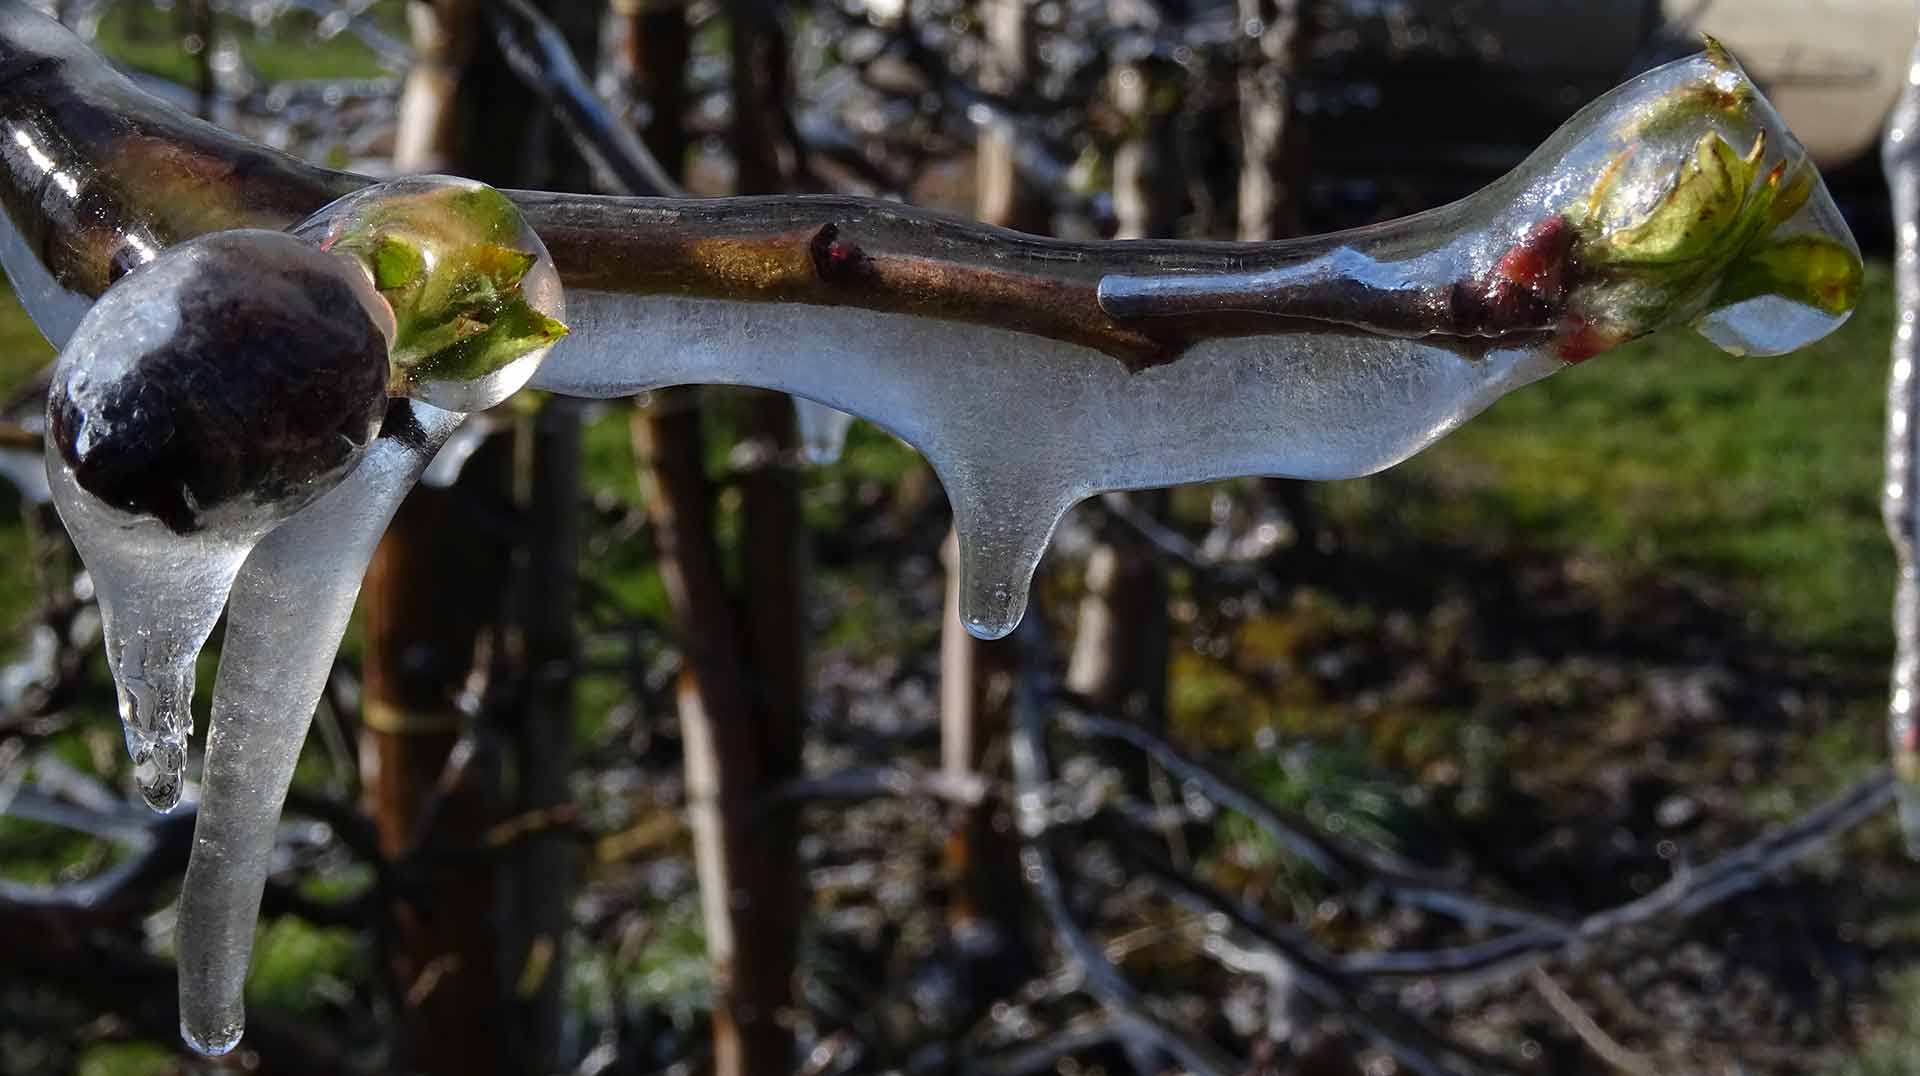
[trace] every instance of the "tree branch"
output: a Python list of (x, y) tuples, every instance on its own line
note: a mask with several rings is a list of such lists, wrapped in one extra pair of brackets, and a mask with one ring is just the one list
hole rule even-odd
[(1046, 665), (1051, 659), (1040, 616), (1032, 616), (1017, 635), (1021, 669), (1016, 679), (1012, 723), (1014, 768), (1019, 795), (1018, 814), (1024, 841), (1022, 856), (1028, 879), (1067, 955), (1085, 979), (1086, 988), (1107, 1010), (1117, 1030), (1165, 1052), (1189, 1071), (1205, 1076), (1229, 1076), (1244, 1071), (1244, 1066), (1211, 1043), (1189, 1037), (1149, 1011), (1144, 999), (1075, 919), (1052, 841), (1055, 835), (1045, 819), (1045, 788), (1051, 780), (1049, 754), (1045, 741), (1045, 715), (1051, 684)]

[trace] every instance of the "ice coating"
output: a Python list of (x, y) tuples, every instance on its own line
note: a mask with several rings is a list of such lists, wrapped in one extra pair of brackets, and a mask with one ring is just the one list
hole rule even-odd
[(338, 199), (290, 230), (323, 250), (360, 261), (398, 320), (392, 355), (391, 392), (449, 410), (471, 413), (502, 403), (523, 387), (554, 342), (566, 333), (561, 287), (549, 253), (514, 204), (495, 189), (468, 179), (444, 176), (413, 176), (371, 186)]
[(336, 483), (359, 462), (378, 431), (384, 400), (386, 337), (378, 320), (385, 306), (352, 267), (280, 232), (233, 231), (188, 242), (123, 278), (80, 322), (55, 365), (48, 405), (47, 467), (52, 496), (100, 594), (107, 653), (137, 782), (149, 804), (164, 811), (178, 803), (183, 780), (195, 659), (219, 616), (227, 589), (247, 552), (262, 536)]
[(1920, 45), (1916, 48), (1903, 94), (1883, 142), (1883, 160), (1891, 193), (1896, 239), (1895, 287), (1898, 313), (1889, 374), (1883, 513), (1896, 555), (1898, 572), (1893, 617), (1897, 650), (1891, 672), (1888, 736), (1896, 775), (1900, 778), (1899, 815), (1910, 853), (1920, 855), (1920, 713), (1920, 567), (1916, 563), (1916, 542), (1920, 540), (1920, 498), (1914, 485), (1920, 481), (1920, 431), (1914, 422), (1920, 415), (1920, 377), (1916, 377), (1916, 362), (1920, 362), (1920, 219)]
[(244, 1023), (243, 992), (261, 897), (269, 872), (277, 826), (294, 768), (372, 553), (398, 505), (463, 416), (416, 403), (396, 401), (378, 441), (348, 480), (264, 538), (247, 559), (232, 588), (229, 621), (218, 675), (193, 849), (182, 891), (178, 924), (181, 1030), (188, 1043), (204, 1054), (223, 1054), (238, 1043)]
[[(1019, 621), (1031, 575), (1059, 518), (1078, 500), (1097, 493), (1257, 474), (1328, 480), (1372, 473), (1414, 454), (1509, 391), (1625, 341), (1671, 325), (1694, 325), (1727, 349), (1760, 355), (1792, 350), (1831, 331), (1847, 317), (1859, 286), (1859, 255), (1824, 186), (1776, 115), (1722, 53), (1672, 63), (1619, 88), (1582, 111), (1513, 173), (1462, 203), (1367, 229), (1284, 244), (1069, 244), (936, 222), (854, 199), (782, 200), (779, 225), (712, 216), (697, 203), (519, 196), (567, 280), (573, 336), (557, 347), (531, 384), (576, 396), (621, 396), (679, 383), (737, 383), (780, 389), (877, 422), (919, 449), (937, 470), (953, 506), (961, 549), (962, 619), (976, 636), (1002, 637)], [(677, 292), (598, 271), (590, 257), (659, 261), (727, 283), (740, 278), (781, 303)], [(1820, 252), (1818, 272), (1754, 261), (1797, 242)], [(1037, 314), (1023, 324), (995, 315), (1009, 290), (1024, 289)], [(938, 247), (957, 264), (930, 269), (913, 243)], [(883, 290), (854, 307), (839, 288), (850, 281)], [(939, 286), (953, 299), (933, 317), (921, 292)], [(669, 221), (684, 233), (672, 244), (649, 238)], [(1674, 223), (1709, 216), (1718, 231)]]
[(47, 471), (56, 506), (94, 580), (101, 611), (107, 658), (115, 682), (119, 714), (137, 785), (150, 807), (165, 812), (177, 806), (183, 789), (195, 660), (224, 607), (227, 590), (247, 553), (247, 544), (208, 534), (178, 537), (152, 519), (130, 523), (80, 490), (68, 465), (50, 454)]
[[(1786, 351), (1831, 330), (1847, 314), (1859, 283), (1859, 254), (1798, 146), (1732, 63), (1717, 51), (1653, 71), (1584, 110), (1513, 175), (1454, 207), (1360, 231), (1279, 244), (1071, 243), (1018, 235), (899, 205), (846, 198), (675, 200), (513, 193), (568, 291), (574, 334), (549, 356), (536, 383), (588, 396), (621, 395), (688, 381), (779, 388), (876, 421), (922, 449), (950, 490), (963, 543), (964, 608), (976, 634), (1001, 634), (1017, 620), (1033, 565), (1062, 511), (1091, 492), (1254, 473), (1330, 478), (1378, 470), (1416, 451), (1511, 389), (1647, 331), (1686, 323), (1742, 354)], [(0, 256), (44, 331), (59, 342), (118, 274), (199, 233), (252, 225), (290, 227), (369, 181), (301, 164), (188, 119), (135, 90), (55, 24), (12, 0), (0, 3)], [(316, 510), (357, 489), (382, 504), (412, 477), (372, 465), (391, 430), (337, 491), (272, 533), (287, 549), (237, 584), (229, 649), (216, 695), (205, 818), (183, 902), (183, 1030), (205, 1051), (236, 1040), (246, 940), (291, 759), (338, 636), (330, 614), (307, 628), (273, 620), (289, 606), (351, 601), (353, 558), (322, 547), (355, 544)], [(187, 607), (222, 589), (220, 551), (197, 550), (189, 563), (148, 562), (131, 577), (144, 603), (166, 583)], [(277, 676), (300, 690), (267, 700)], [(385, 515), (349, 512), (377, 533)]]
[(365, 182), (241, 140), (143, 93), (58, 22), (19, 0), (0, 0), (0, 261), (26, 309), (49, 340), (61, 347), (96, 298), (125, 270), (150, 261), (167, 246), (212, 230), (252, 227), (281, 228)]
[[(795, 392), (878, 422), (921, 448), (938, 470), (962, 521), (965, 621), (978, 635), (1003, 635), (1018, 619), (1032, 567), (1060, 510), (1088, 493), (1252, 472), (1333, 478), (1369, 472), (1406, 457), (1518, 384), (1662, 326), (1693, 323), (1718, 344), (1745, 353), (1772, 353), (1804, 344), (1844, 319), (1859, 285), (1859, 256), (1823, 185), (1784, 126), (1726, 54), (1716, 48), (1645, 74), (1585, 108), (1513, 173), (1472, 198), (1427, 214), (1349, 233), (1271, 244), (1052, 242), (891, 204), (847, 198), (629, 199), (514, 192), (579, 308), (575, 338), (555, 350), (535, 383), (560, 390), (613, 395), (688, 381), (753, 384)], [(253, 213), (291, 222), (365, 180), (299, 165), (181, 118), (127, 86), (47, 19), (0, 1), (0, 70), (14, 53), (24, 89), (0, 83), (0, 115), (25, 114), (56, 168), (92, 169), (79, 184), (112, 191), (128, 251), (148, 220), (165, 225), (146, 242), (164, 242)], [(22, 165), (0, 176), (0, 194), (15, 221), (63, 240), (0, 249), (30, 278), (38, 262), (82, 295), (108, 278), (113, 242), (80, 242), (83, 225), (15, 210), (50, 191), (47, 175)], [(167, 197), (131, 180), (161, 137), (178, 140), (216, 195)], [(122, 112), (139, 118), (99, 136), (96, 124)], [(55, 99), (49, 110), (11, 106), (20, 97)]]
[(839, 460), (853, 416), (846, 413), (801, 397), (795, 397), (793, 402), (802, 450), (808, 462), (822, 465)]

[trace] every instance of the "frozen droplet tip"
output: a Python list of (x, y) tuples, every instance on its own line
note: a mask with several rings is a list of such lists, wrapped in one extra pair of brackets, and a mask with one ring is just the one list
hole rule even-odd
[(137, 749), (133, 755), (135, 781), (148, 805), (157, 812), (170, 812), (179, 804), (184, 784), (185, 754), (183, 745), (166, 742), (156, 742)]
[(1020, 610), (1012, 610), (1010, 616), (998, 616), (994, 617), (971, 615), (963, 617), (963, 623), (969, 633), (979, 639), (987, 641), (999, 640), (1009, 635), (1018, 626), (1020, 618)]
[(231, 1052), (240, 1042), (244, 1032), (244, 1021), (236, 1020), (219, 1023), (201, 1033), (197, 1032), (184, 1018), (179, 1026), (182, 1040), (192, 1049), (203, 1056), (218, 1057)]

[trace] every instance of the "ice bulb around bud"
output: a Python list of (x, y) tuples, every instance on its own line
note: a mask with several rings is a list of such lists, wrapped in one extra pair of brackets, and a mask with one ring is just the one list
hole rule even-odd
[(390, 313), (355, 267), (284, 233), (243, 230), (217, 233), (183, 244), (117, 282), (82, 319), (56, 364), (48, 399), (47, 469), (55, 504), (100, 594), (106, 647), (137, 782), (150, 805), (162, 811), (177, 805), (183, 785), (195, 660), (219, 616), (236, 573), (255, 544), (274, 527), (338, 484), (361, 460), (380, 428), (385, 408)]
[(415, 176), (367, 187), (332, 203), (290, 230), (330, 252), (360, 263), (396, 316), (389, 391), (446, 410), (471, 413), (499, 405), (525, 385), (553, 344), (566, 334), (562, 288), (550, 255), (517, 206), (501, 192), (472, 180), (443, 176)]

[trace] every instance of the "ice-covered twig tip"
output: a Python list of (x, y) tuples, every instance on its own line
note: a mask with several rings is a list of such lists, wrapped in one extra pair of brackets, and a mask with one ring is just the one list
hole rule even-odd
[(463, 411), (496, 403), (523, 385), (600, 398), (684, 383), (748, 384), (786, 391), (881, 424), (923, 452), (947, 488), (960, 541), (963, 620), (979, 636), (1005, 635), (1023, 615), (1031, 574), (1063, 512), (1097, 493), (1259, 473), (1324, 480), (1375, 472), (1419, 451), (1508, 392), (1637, 336), (1689, 326), (1735, 354), (1773, 354), (1809, 344), (1845, 320), (1861, 287), (1860, 255), (1817, 173), (1774, 112), (1722, 51), (1659, 67), (1588, 105), (1511, 174), (1469, 199), (1402, 221), (1286, 243), (1074, 243), (1021, 235), (890, 203), (848, 198), (648, 199), (495, 191), (459, 180), (372, 181), (303, 164), (196, 123), (138, 92), (56, 24), (12, 0), (0, 3), (0, 144), (0, 245), (0, 257), (37, 324), (63, 349), (50, 403), (49, 465), (59, 506), (104, 597), (111, 660), (143, 789), (158, 807), (173, 803), (184, 779), (192, 661), (232, 590), (226, 651), (216, 686), (201, 813), (180, 916), (183, 1028), (208, 1053), (239, 1041), (243, 977), (278, 809), (367, 557), (400, 498)]

